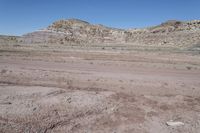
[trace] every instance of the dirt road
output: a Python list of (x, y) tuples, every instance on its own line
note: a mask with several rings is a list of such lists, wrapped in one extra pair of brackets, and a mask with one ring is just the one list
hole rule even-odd
[[(198, 133), (200, 130), (200, 59), (199, 55), (193, 55), (182, 53), (172, 53), (168, 54), (164, 53), (138, 52), (120, 52), (100, 51), (73, 51), (73, 50), (62, 52), (40, 52), (28, 49), (19, 49), (16, 51), (2, 50), (0, 54), (0, 132), (97, 132), (111, 132), (119, 133), (123, 132), (160, 133), (167, 133), (171, 132), (180, 133), (185, 132)], [(171, 120), (184, 122), (184, 126), (171, 127), (166, 125), (166, 122)]]

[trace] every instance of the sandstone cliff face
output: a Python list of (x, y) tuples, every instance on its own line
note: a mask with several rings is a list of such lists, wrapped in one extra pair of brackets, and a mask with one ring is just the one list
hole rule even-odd
[(74, 19), (67, 20), (60, 20), (55, 22), (51, 25), (44, 29), (34, 32), (23, 35), (23, 43), (43, 43), (66, 44), (100, 44), (107, 43), (105, 44), (114, 43), (120, 43), (122, 44), (127, 43), (141, 45), (158, 45), (173, 46), (177, 46), (184, 47), (200, 43), (200, 20), (196, 20), (187, 22), (176, 21), (174, 20), (168, 21), (157, 26), (140, 29), (128, 29), (130, 30), (112, 28), (101, 25), (94, 25), (82, 20)]

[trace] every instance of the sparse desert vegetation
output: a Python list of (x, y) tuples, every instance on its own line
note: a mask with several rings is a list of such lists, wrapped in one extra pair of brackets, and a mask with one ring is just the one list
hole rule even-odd
[[(200, 26), (199, 21), (182, 22), (176, 21), (169, 21), (158, 26), (145, 29), (135, 29), (127, 30), (110, 28), (100, 25), (92, 25), (87, 22), (78, 20), (62, 20), (54, 23), (45, 29), (37, 32), (30, 33), (20, 37), (0, 37), (0, 132), (36, 132), (40, 133), (57, 132), (71, 132), (124, 133), (167, 133), (171, 132), (176, 133), (198, 133), (200, 129), (200, 59), (198, 42), (200, 41)], [(174, 124), (180, 124), (180, 126), (170, 126)]]

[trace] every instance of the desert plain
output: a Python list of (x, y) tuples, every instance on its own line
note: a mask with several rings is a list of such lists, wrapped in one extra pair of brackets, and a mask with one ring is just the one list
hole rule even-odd
[[(35, 44), (18, 43), (6, 44), (4, 43), (0, 45), (0, 132), (4, 133), (8, 132), (45, 133), (57, 132), (78, 133), (175, 133), (200, 133), (200, 53), (196, 44), (194, 46), (195, 50), (185, 48), (157, 46), (153, 45), (138, 45), (114, 43), (113, 44), (105, 43), (101, 45), (81, 45), (77, 44), (75, 45), (35, 43)], [(181, 122), (185, 125), (173, 126), (166, 125), (168, 121)]]

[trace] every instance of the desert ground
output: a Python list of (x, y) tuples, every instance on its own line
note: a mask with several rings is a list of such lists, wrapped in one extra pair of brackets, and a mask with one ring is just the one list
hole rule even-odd
[[(200, 60), (199, 51), (180, 50), (169, 48), (159, 48), (143, 46), (139, 47), (120, 45), (115, 46), (109, 45), (99, 47), (94, 45), (89, 48), (77, 46), (51, 45), (39, 44), (37, 45), (22, 44), (18, 45), (0, 45), (0, 132), (5, 133), (20, 133), (24, 132), (29, 133), (51, 133), (55, 132), (72, 133), (153, 133), (200, 133)], [(174, 126), (170, 126), (165, 123), (171, 121), (184, 123), (184, 125)]]

